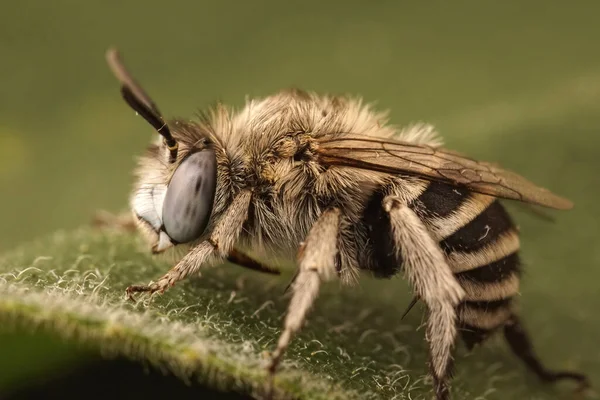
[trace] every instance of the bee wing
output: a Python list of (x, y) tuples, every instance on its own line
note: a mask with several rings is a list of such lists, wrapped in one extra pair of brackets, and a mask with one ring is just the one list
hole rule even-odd
[(395, 141), (388, 139), (358, 135), (345, 135), (337, 137), (324, 137), (320, 139), (317, 151), (320, 162), (326, 165), (338, 165), (366, 169), (394, 174), (408, 174), (465, 187), (472, 191), (500, 198), (510, 199), (557, 209), (569, 209), (573, 206), (572, 202), (536, 185), (517, 174), (490, 163), (473, 160), (450, 150), (419, 144)]

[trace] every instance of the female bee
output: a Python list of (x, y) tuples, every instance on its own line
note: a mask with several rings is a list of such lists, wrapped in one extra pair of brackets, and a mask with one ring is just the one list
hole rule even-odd
[(146, 286), (130, 286), (126, 292), (161, 292), (211, 263), (227, 259), (242, 266), (266, 272), (277, 273), (238, 250), (244, 246), (296, 256), (298, 269), (291, 287), (292, 296), (282, 332), (267, 368), (272, 376), (293, 335), (300, 329), (323, 281), (337, 278), (348, 284), (354, 282), (362, 270), (384, 279), (403, 272), (415, 291), (415, 298), (427, 305), (427, 338), (430, 355), (430, 368), (437, 400), (448, 399), (453, 348), (459, 334), (470, 349), (501, 328), (512, 350), (544, 381), (552, 382), (566, 377), (587, 386), (587, 378), (579, 373), (549, 370), (540, 363), (511, 302), (519, 290), (519, 232), (498, 199), (511, 199), (557, 209), (571, 209), (569, 201), (535, 185), (516, 174), (488, 163), (476, 161), (445, 149), (431, 126), (419, 124), (400, 130), (386, 124), (386, 115), (372, 110), (358, 99), (322, 96), (295, 90), (285, 91), (263, 99), (251, 100), (238, 112), (219, 104), (196, 121), (175, 120), (166, 122), (155, 105), (124, 68), (115, 50), (108, 50), (108, 63), (120, 82), (123, 99), (162, 136), (140, 161), (130, 204), (137, 224), (157, 253), (182, 243), (191, 249), (167, 274)]

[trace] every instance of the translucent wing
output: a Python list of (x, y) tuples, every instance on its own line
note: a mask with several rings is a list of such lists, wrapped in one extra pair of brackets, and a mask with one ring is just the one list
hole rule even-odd
[(324, 137), (320, 139), (317, 151), (320, 162), (326, 165), (340, 165), (397, 174), (417, 175), (427, 179), (445, 182), (455, 185), (467, 187), (471, 191), (543, 206), (556, 209), (570, 209), (574, 205), (570, 201), (554, 194), (548, 190), (537, 186), (514, 172), (508, 171), (490, 163), (477, 161), (445, 149), (416, 144), (360, 135), (345, 135), (337, 137)]

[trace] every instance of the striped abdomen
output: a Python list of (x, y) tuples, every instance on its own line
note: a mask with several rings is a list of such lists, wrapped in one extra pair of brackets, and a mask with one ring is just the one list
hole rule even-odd
[[(438, 182), (430, 182), (417, 198), (408, 204), (422, 220), (445, 253), (450, 267), (467, 294), (465, 300), (457, 309), (462, 336), (468, 347), (480, 342), (492, 331), (503, 324), (511, 314), (511, 299), (519, 290), (519, 241), (517, 229), (504, 208), (494, 197), (471, 192), (465, 189)], [(375, 210), (385, 195), (380, 192), (375, 194), (365, 209), (365, 221), (368, 225), (376, 215), (378, 229), (369, 229), (369, 237), (375, 262), (371, 268), (374, 274), (380, 277), (388, 277), (398, 272), (401, 264), (396, 258), (384, 224), (389, 222), (384, 214)]]
[(449, 266), (466, 292), (465, 302), (458, 307), (458, 316), (463, 338), (469, 348), (483, 340), (490, 332), (504, 323), (511, 314), (511, 299), (519, 291), (520, 265), (518, 253), (519, 247), (518, 231), (505, 209), (495, 198), (440, 183), (432, 182), (420, 196), (410, 205), (423, 220), (447, 256)]

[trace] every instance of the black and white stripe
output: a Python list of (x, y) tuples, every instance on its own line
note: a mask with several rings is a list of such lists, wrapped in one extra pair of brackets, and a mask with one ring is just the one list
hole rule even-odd
[(428, 228), (433, 238), (438, 241), (446, 256), (450, 267), (466, 293), (466, 299), (458, 308), (457, 312), (463, 338), (469, 347), (482, 341), (494, 329), (504, 324), (511, 314), (511, 299), (519, 291), (520, 265), (518, 253), (519, 247), (518, 231), (505, 209), (494, 197), (472, 192), (446, 184), (437, 182), (430, 182), (427, 188), (409, 205), (419, 216)]
[[(492, 196), (471, 192), (467, 189), (438, 182), (421, 182), (411, 189), (410, 196), (405, 196), (409, 206), (423, 222), (432, 237), (444, 252), (449, 266), (466, 293), (465, 301), (458, 306), (457, 313), (463, 338), (469, 347), (483, 340), (494, 329), (504, 324), (511, 314), (511, 299), (518, 293), (520, 276), (519, 245), (518, 231), (503, 206)], [(395, 275), (400, 271), (402, 263), (390, 234), (391, 230), (389, 215), (382, 208), (382, 201), (388, 194), (397, 195), (392, 186), (382, 188), (372, 194), (364, 209), (362, 220), (367, 229), (369, 258), (362, 266), (380, 278), (388, 278)]]

